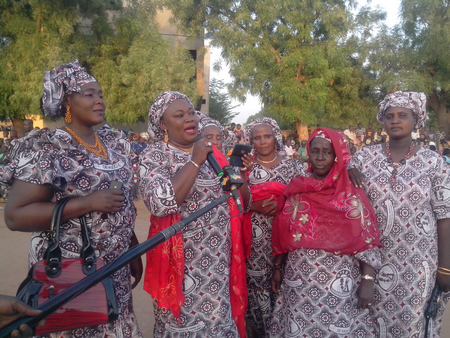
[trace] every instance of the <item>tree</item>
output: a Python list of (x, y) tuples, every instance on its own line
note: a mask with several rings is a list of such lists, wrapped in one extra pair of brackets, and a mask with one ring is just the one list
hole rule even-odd
[(201, 2), (194, 0), (168, 0), (163, 3), (174, 13), (174, 17), (180, 22), (179, 28), (190, 34), (201, 34), (205, 28), (212, 45), (222, 47), (222, 58), (229, 64), (233, 81), (229, 88), (230, 95), (244, 101), (247, 94), (252, 94), (260, 97), (265, 107), (280, 119), (290, 123), (299, 122), (313, 124), (318, 122), (338, 127), (347, 125), (349, 120), (359, 119), (366, 123), (375, 105), (371, 98), (365, 97), (360, 89), (365, 81), (361, 68), (365, 60), (361, 58), (359, 47), (364, 44), (364, 39), (371, 35), (375, 24), (385, 17), (383, 13), (363, 8), (358, 15), (353, 15), (351, 10), (356, 4), (352, 1), (309, 0), (248, 0), (244, 1), (226, 0), (205, 0)]
[(108, 106), (107, 119), (113, 123), (131, 124), (146, 118), (149, 106), (156, 96), (165, 90), (181, 90), (195, 100), (196, 96), (195, 65), (187, 52), (181, 49), (174, 50), (159, 34), (153, 19), (156, 10), (151, 2), (143, 0), (128, 0), (125, 7), (120, 0), (63, 0), (59, 1), (37, 0), (0, 0), (0, 121), (7, 117), (22, 118), (27, 114), (40, 114), (39, 101), (42, 94), (43, 74), (57, 65), (77, 59), (96, 77), (103, 89), (105, 100)]
[(209, 90), (209, 116), (214, 119), (218, 121), (225, 126), (230, 124), (235, 116), (239, 114), (231, 111), (238, 106), (233, 106), (230, 98), (228, 94), (223, 92), (226, 86), (222, 80), (212, 79), (210, 83)]
[(398, 83), (398, 88), (417, 90), (426, 92), (428, 97), (428, 105), (435, 113), (440, 126), (444, 128), (446, 135), (450, 135), (450, 60), (448, 53), (450, 46), (450, 2), (433, 0), (403, 0), (401, 4), (402, 28), (405, 37), (403, 47), (407, 56), (404, 65), (414, 75), (404, 80), (402, 78)]

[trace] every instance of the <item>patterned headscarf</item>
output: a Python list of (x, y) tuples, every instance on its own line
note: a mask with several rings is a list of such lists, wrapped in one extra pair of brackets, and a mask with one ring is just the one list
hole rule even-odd
[(85, 84), (98, 81), (93, 76), (87, 73), (84, 67), (81, 67), (78, 60), (75, 60), (71, 63), (61, 65), (45, 73), (44, 86), (44, 90), (42, 98), (42, 109), (45, 116), (52, 118), (60, 117), (64, 115), (62, 108), (63, 103), (66, 96), (71, 94), (74, 92), (81, 94), (81, 86)]
[(161, 128), (160, 123), (161, 118), (167, 109), (175, 100), (180, 99), (185, 99), (192, 107), (193, 105), (189, 98), (184, 94), (174, 91), (168, 91), (160, 94), (152, 104), (148, 112), (148, 132), (151, 138), (156, 141), (160, 141), (164, 139), (164, 130)]
[(210, 126), (214, 126), (218, 128), (222, 138), (222, 147), (221, 151), (226, 155), (230, 149), (231, 150), (234, 146), (237, 141), (237, 137), (234, 132), (230, 131), (221, 125), (218, 121), (211, 118), (202, 112), (196, 112), (199, 117), (199, 133), (201, 133), (206, 127)]
[(423, 128), (425, 125), (428, 117), (426, 111), (426, 96), (424, 93), (416, 92), (406, 92), (398, 91), (393, 93), (388, 94), (384, 99), (379, 105), (379, 111), (377, 117), (378, 122), (383, 125), (383, 122), (386, 110), (391, 107), (400, 107), (410, 109), (412, 110), (417, 120), (415, 127), (417, 129)]
[(283, 137), (281, 131), (277, 123), (274, 119), (266, 117), (262, 117), (264, 118), (259, 118), (255, 119), (244, 127), (244, 139), (246, 144), (252, 144), (253, 130), (256, 126), (263, 124), (269, 125), (272, 128), (277, 144), (276, 143), (277, 149), (275, 150), (284, 150)]

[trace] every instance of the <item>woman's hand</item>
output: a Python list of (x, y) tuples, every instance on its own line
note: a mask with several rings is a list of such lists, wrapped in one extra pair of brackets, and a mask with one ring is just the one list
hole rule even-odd
[(125, 196), (122, 190), (116, 189), (102, 189), (94, 192), (84, 197), (81, 197), (84, 201), (85, 206), (91, 208), (91, 211), (96, 212), (101, 212), (108, 213), (117, 212), (121, 209), (123, 205), (123, 201), (125, 200)]
[[(196, 164), (200, 166), (205, 163), (208, 153), (213, 152), (212, 144), (210, 141), (203, 137), (199, 138), (194, 144), (194, 146), (193, 153), (191, 158)], [(207, 145), (210, 144), (212, 145)]]
[(271, 287), (273, 292), (277, 294), (281, 293), (280, 292), (281, 284), (283, 275), (282, 277), (282, 274), (281, 269), (274, 269), (271, 279)]
[(352, 168), (347, 170), (351, 182), (355, 187), (359, 188), (363, 188), (363, 185), (366, 180), (364, 178), (358, 168)]
[(132, 284), (132, 289), (134, 289), (139, 283), (143, 274), (143, 265), (141, 257), (138, 257), (130, 263), (130, 267), (131, 275), (134, 279), (134, 281)]
[(268, 199), (253, 202), (251, 206), (251, 211), (253, 211), (261, 213), (266, 215), (273, 216), (276, 214), (277, 208), (277, 201), (276, 199), (273, 195)]
[(253, 158), (251, 154), (244, 154), (241, 158), (242, 162), (244, 166), (244, 167), (239, 170), (246, 172), (244, 171), (251, 171), (254, 163), (253, 160)]
[(438, 284), (440, 288), (443, 292), (449, 292), (450, 290), (450, 276), (444, 275), (438, 272), (436, 278)]
[[(143, 265), (142, 261), (141, 256), (134, 260), (130, 263), (130, 267), (131, 275), (134, 279), (134, 281), (132, 285), (132, 289), (134, 289), (139, 283), (143, 274)], [(139, 244), (139, 242), (134, 232), (131, 238), (130, 247), (130, 248), (134, 247)]]
[(362, 279), (360, 284), (357, 290), (358, 302), (357, 307), (363, 309), (369, 308), (372, 306), (373, 298), (373, 281)]

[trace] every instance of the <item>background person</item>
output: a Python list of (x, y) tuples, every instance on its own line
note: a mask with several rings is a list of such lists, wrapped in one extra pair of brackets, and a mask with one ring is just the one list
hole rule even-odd
[(351, 156), (343, 133), (327, 128), (317, 128), (308, 141), (308, 151), (310, 168), (306, 176), (292, 179), (280, 197), (277, 215), (274, 221), (272, 246), (275, 257), (275, 271), (272, 278), (272, 290), (280, 294), (276, 302), (272, 322), (271, 337), (372, 337), (372, 328), (360, 319), (373, 302), (374, 267), (380, 267), (379, 236), (373, 210), (363, 190), (352, 187), (347, 172), (347, 166)]
[[(439, 154), (414, 144), (411, 135), (414, 128), (423, 128), (427, 119), (425, 94), (413, 92), (395, 92), (387, 95), (380, 104), (377, 119), (384, 127), (389, 136), (388, 143), (363, 148), (354, 155), (348, 168), (357, 168), (366, 180), (364, 188), (375, 210), (378, 226), (380, 230), (382, 265), (380, 269), (376, 269), (375, 294), (372, 317), (377, 333), (377, 337), (424, 337), (424, 312), (428, 305), (432, 290), (436, 282), (444, 292), (450, 291), (450, 194), (450, 172)], [(446, 293), (439, 307), (437, 319), (429, 330), (429, 337), (439, 337), (441, 317), (450, 294)], [(351, 170), (354, 184), (363, 187), (362, 177)]]
[[(129, 143), (120, 131), (114, 132), (106, 125), (95, 132), (94, 127), (103, 123), (106, 106), (98, 82), (75, 61), (59, 66), (45, 74), (42, 108), (45, 116), (53, 118), (65, 117), (65, 127), (56, 129), (52, 132), (47, 129), (33, 131), (28, 136), (12, 142), (9, 152), (11, 163), (4, 168), (3, 181), (12, 181), (5, 210), (5, 221), (10, 230), (32, 232), (29, 253), (30, 266), (43, 258), (50, 241), (49, 230), (55, 202), (65, 197), (73, 197), (65, 206), (62, 217), (64, 224), (60, 230), (62, 258), (79, 258), (82, 242), (78, 216), (87, 215), (87, 222), (91, 233), (90, 239), (97, 256), (101, 258), (108, 264), (127, 251), (129, 247), (138, 243), (133, 231), (136, 213), (131, 194), (133, 174), (131, 162), (132, 154)], [(100, 337), (115, 336), (142, 337), (133, 312), (131, 275), (135, 277), (134, 286), (139, 282), (143, 270), (140, 258), (112, 275), (119, 311), (119, 320), (106, 324), (50, 334), (49, 337)], [(107, 189), (112, 181), (123, 182), (122, 190)]]
[(278, 149), (282, 149), (283, 145), (281, 131), (276, 121), (270, 118), (257, 118), (245, 126), (246, 143), (252, 145), (254, 150), (254, 155), (247, 154), (243, 157), (244, 171), (241, 171), (241, 176), (245, 177), (252, 193), (252, 202), (244, 221), (247, 261), (247, 282), (249, 297), (249, 304), (246, 319), (249, 337), (268, 337), (270, 330), (269, 326), (275, 297), (271, 290), (270, 279), (274, 270), (273, 255), (271, 250), (272, 228), (272, 221), (277, 209), (277, 198), (291, 179), (304, 174), (303, 168), (300, 162), (294, 159), (287, 159), (276, 153)]
[(30, 119), (27, 119), (23, 120), (23, 127), (24, 135), (22, 136), (26, 136), (34, 129), (33, 126), (33, 121)]
[[(147, 253), (147, 261), (144, 288), (153, 298), (155, 317), (154, 337), (211, 337), (215, 336), (232, 337), (245, 337), (245, 329), (243, 317), (247, 301), (245, 279), (245, 269), (240, 225), (237, 208), (232, 199), (201, 216), (197, 220), (186, 225), (182, 234), (175, 236)], [(207, 154), (213, 151), (212, 142), (202, 137), (195, 143), (198, 133), (198, 117), (193, 105), (186, 95), (176, 92), (165, 92), (154, 101), (149, 110), (148, 121), (148, 133), (156, 141), (141, 154), (139, 167), (141, 195), (151, 214), (149, 237), (163, 229), (201, 209), (224, 194), (217, 175), (206, 161)], [(219, 151), (215, 151), (213, 156), (225, 158)]]

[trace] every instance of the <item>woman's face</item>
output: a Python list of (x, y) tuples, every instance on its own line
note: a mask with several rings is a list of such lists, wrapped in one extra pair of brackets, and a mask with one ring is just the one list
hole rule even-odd
[(384, 125), (387, 133), (391, 139), (401, 139), (405, 137), (410, 137), (413, 130), (416, 122), (414, 116), (413, 111), (409, 109), (401, 107), (391, 107), (386, 110), (384, 118)]
[(106, 105), (103, 99), (101, 88), (97, 82), (91, 82), (93, 83), (84, 84), (81, 88), (82, 94), (76, 93), (72, 93), (67, 99), (67, 104), (70, 108), (73, 124), (79, 124), (87, 126), (94, 126), (104, 122), (104, 117)]
[(216, 126), (210, 125), (203, 129), (201, 135), (211, 142), (214, 146), (220, 150), (222, 150), (222, 143), (223, 141), (220, 132), (219, 128)]
[(176, 99), (165, 111), (161, 119), (160, 125), (163, 130), (167, 130), (169, 139), (172, 144), (182, 146), (190, 146), (194, 142), (198, 132), (198, 119), (195, 113), (194, 107), (185, 99)]
[(266, 124), (262, 124), (254, 127), (252, 133), (252, 143), (254, 148), (258, 154), (262, 156), (266, 156), (274, 154), (276, 145), (276, 140), (271, 127)]
[(313, 177), (319, 180), (325, 179), (330, 171), (334, 164), (335, 154), (334, 149), (330, 141), (320, 137), (316, 137), (311, 141), (309, 155), (309, 161), (311, 165), (312, 173)]

